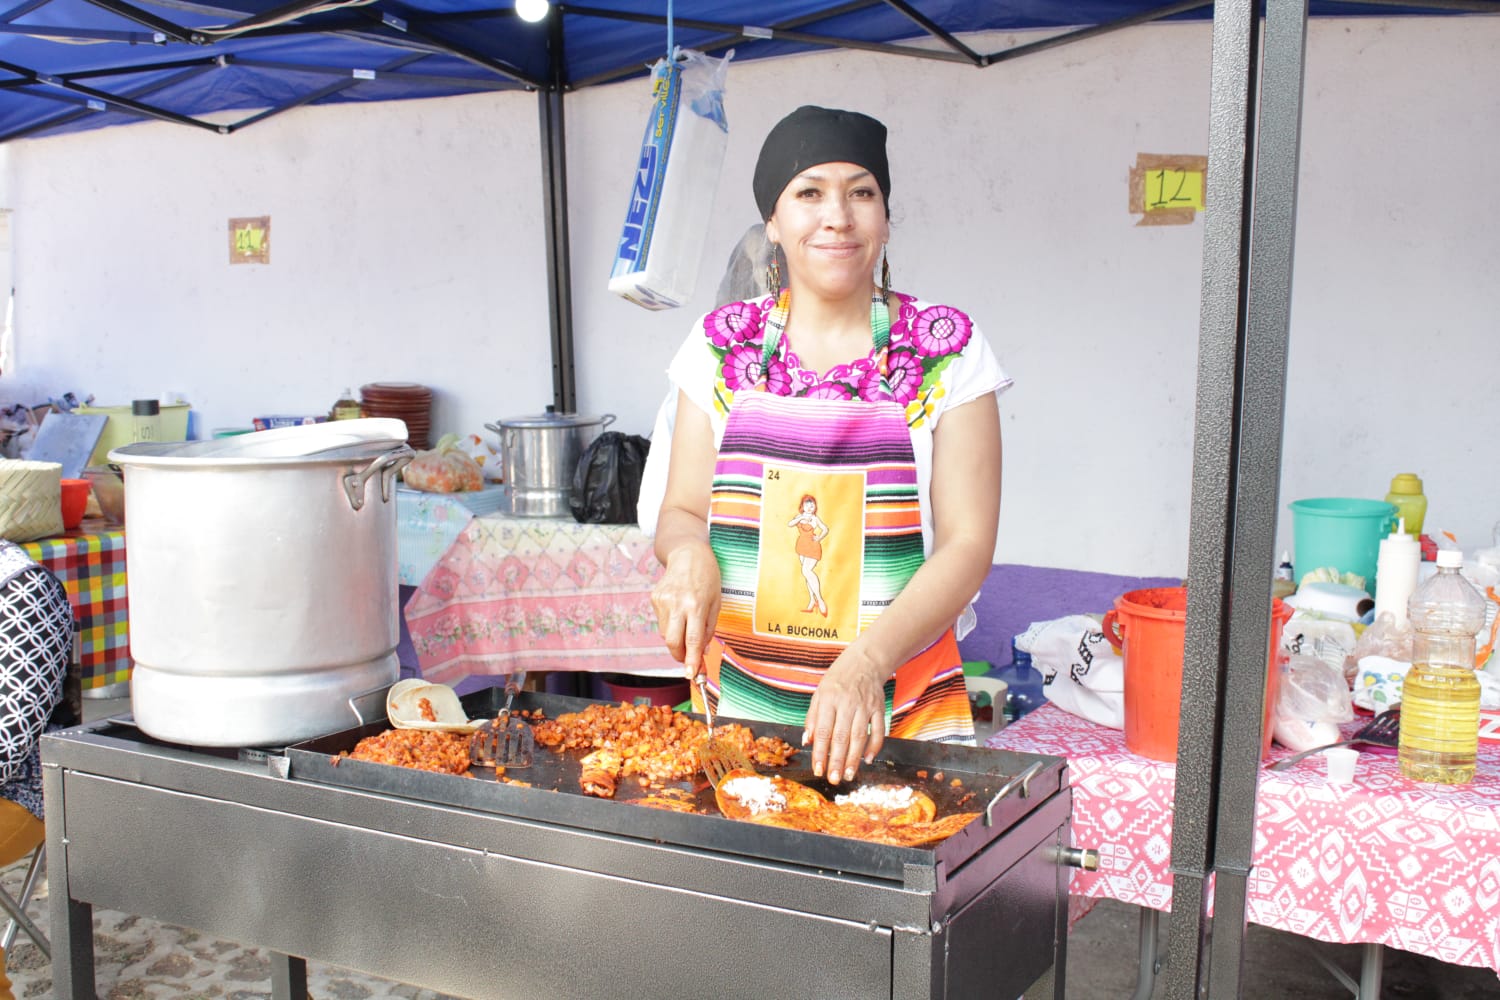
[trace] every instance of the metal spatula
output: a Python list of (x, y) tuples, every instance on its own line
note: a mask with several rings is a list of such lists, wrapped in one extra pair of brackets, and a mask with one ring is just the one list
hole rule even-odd
[(720, 783), (729, 772), (737, 770), (755, 771), (753, 763), (739, 747), (715, 736), (713, 715), (706, 688), (706, 675), (700, 672), (695, 679), (702, 698), (708, 730), (707, 738), (698, 751), (700, 764), (711, 785), (717, 790)]
[(472, 735), (470, 741), (470, 758), (473, 763), (500, 768), (513, 769), (528, 767), (534, 762), (535, 738), (531, 727), (521, 719), (510, 714), (515, 696), (523, 686), (527, 671), (519, 668), (508, 679), (505, 688), (506, 700), (496, 719), (485, 721)]
[(1278, 761), (1268, 767), (1268, 771), (1281, 771), (1289, 768), (1306, 757), (1332, 748), (1360, 744), (1391, 748), (1398, 746), (1400, 713), (1398, 708), (1384, 711), (1362, 726), (1350, 739), (1306, 750)]

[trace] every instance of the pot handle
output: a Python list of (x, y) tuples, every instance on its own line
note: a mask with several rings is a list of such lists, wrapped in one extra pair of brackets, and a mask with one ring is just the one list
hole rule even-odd
[(376, 457), (364, 470), (345, 473), (342, 478), (344, 489), (353, 510), (360, 511), (365, 503), (366, 483), (373, 475), (380, 474), (381, 500), (388, 503), (391, 498), (392, 484), (397, 473), (414, 459), (415, 453), (408, 444)]

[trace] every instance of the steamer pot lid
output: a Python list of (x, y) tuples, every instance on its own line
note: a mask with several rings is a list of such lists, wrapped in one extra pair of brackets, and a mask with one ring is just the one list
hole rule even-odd
[(407, 431), (403, 421), (387, 418), (364, 418), (269, 430), (204, 441), (141, 443), (115, 448), (109, 452), (109, 460), (126, 466), (135, 465), (161, 467), (294, 465), (356, 462), (372, 459), (406, 443)]
[(596, 416), (556, 412), (554, 407), (549, 405), (543, 414), (506, 418), (501, 418), (496, 422), (502, 427), (519, 429), (530, 428), (584, 427), (599, 424), (607, 425), (615, 420), (613, 413)]

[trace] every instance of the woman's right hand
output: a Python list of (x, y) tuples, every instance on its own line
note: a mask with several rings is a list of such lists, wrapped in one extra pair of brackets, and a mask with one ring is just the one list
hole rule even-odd
[(715, 631), (721, 603), (721, 581), (718, 563), (708, 542), (692, 542), (676, 547), (666, 561), (663, 574), (652, 590), (651, 599), (660, 632), (670, 654), (684, 666), (686, 676), (691, 682), (702, 669), (704, 652)]

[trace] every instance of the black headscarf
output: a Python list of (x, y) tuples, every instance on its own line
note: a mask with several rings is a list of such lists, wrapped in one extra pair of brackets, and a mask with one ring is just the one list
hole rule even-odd
[(769, 219), (774, 212), (776, 202), (788, 183), (802, 171), (822, 163), (847, 162), (863, 167), (873, 175), (882, 194), (889, 206), (890, 182), (886, 148), (887, 129), (881, 122), (863, 113), (810, 106), (799, 107), (775, 125), (765, 139), (754, 172), (753, 191), (762, 219)]

